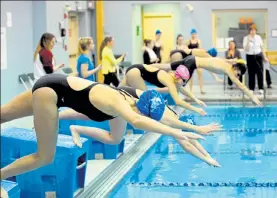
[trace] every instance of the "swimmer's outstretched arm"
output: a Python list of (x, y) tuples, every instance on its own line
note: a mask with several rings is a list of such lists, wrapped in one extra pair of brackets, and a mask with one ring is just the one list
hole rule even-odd
[(250, 91), (244, 84), (240, 82), (238, 78), (237, 79), (235, 75), (234, 74), (234, 73), (231, 68), (226, 70), (226, 74), (227, 74), (234, 84), (236, 84), (237, 87), (243, 92), (257, 105), (261, 107), (262, 106), (263, 106), (262, 104), (256, 96), (252, 93)]
[(250, 91), (245, 85), (238, 80), (234, 74), (232, 67), (232, 65), (219, 58), (210, 58), (206, 59), (196, 58), (196, 61), (198, 61), (197, 67), (202, 68), (209, 70), (216, 70), (219, 72), (221, 72), (227, 74), (232, 81), (236, 84), (238, 88), (242, 90), (253, 102), (259, 106), (262, 106), (262, 104), (256, 96), (252, 93)]
[[(181, 99), (178, 94), (178, 92), (175, 84), (170, 80), (166, 74), (165, 76), (161, 76), (160, 80), (161, 82), (162, 83), (168, 87), (169, 91), (170, 94), (176, 105), (177, 105), (190, 110), (199, 113), (201, 115), (206, 115), (206, 113), (203, 109), (195, 107)], [(161, 75), (163, 75), (162, 72)]]
[(178, 128), (184, 130), (191, 130), (196, 132), (202, 135), (206, 135), (212, 132), (218, 131), (222, 130), (222, 126), (216, 123), (212, 123), (207, 125), (199, 126), (184, 122), (180, 120), (179, 121), (178, 115), (176, 118), (175, 114), (171, 113), (173, 112), (167, 108), (166, 108), (162, 118), (160, 122), (161, 122), (164, 124), (174, 128)]
[[(136, 128), (138, 128), (147, 131), (159, 133), (163, 135), (167, 135), (172, 136), (175, 138), (182, 139), (187, 139), (186, 135), (180, 129), (176, 129), (165, 125), (159, 122), (149, 118), (145, 116), (143, 116), (135, 112), (130, 106), (128, 102), (121, 98), (113, 98), (112, 102), (109, 105), (110, 108), (129, 123)], [(195, 139), (201, 138), (202, 139), (204, 138), (199, 136)]]
[(59, 112), (59, 119), (74, 120), (90, 120), (87, 116), (72, 109), (66, 109)]
[(194, 94), (184, 87), (180, 87), (180, 92), (185, 95), (189, 97), (193, 100), (198, 104), (202, 106), (205, 106), (206, 108), (206, 104), (202, 101), (197, 98)]

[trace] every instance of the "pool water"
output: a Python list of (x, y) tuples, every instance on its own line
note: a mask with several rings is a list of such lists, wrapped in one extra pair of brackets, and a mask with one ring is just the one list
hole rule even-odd
[(247, 197), (260, 198), (277, 198), (277, 105), (272, 105), (264, 108), (253, 108), (218, 106), (214, 106), (207, 108), (208, 115), (204, 117), (192, 115), (197, 125), (208, 124), (212, 122), (217, 122), (223, 124), (224, 130), (214, 133), (210, 136), (206, 136), (206, 140), (200, 142), (210, 154), (221, 164), (222, 168), (214, 168), (185, 152), (172, 137), (162, 136), (159, 140), (144, 156), (140, 163), (136, 165), (114, 190), (109, 197), (118, 198), (145, 198), (149, 197), (168, 198), (229, 198), (234, 197), (243, 198)]

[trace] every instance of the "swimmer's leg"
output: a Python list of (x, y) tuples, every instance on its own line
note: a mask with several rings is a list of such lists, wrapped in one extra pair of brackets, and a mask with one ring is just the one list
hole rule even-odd
[(142, 91), (147, 90), (147, 86), (146, 86), (145, 82), (141, 76), (141, 74), (139, 70), (137, 69), (133, 69), (126, 74), (126, 78), (128, 86), (132, 87), (136, 89), (142, 90), (144, 90)]
[(109, 121), (110, 129), (110, 134), (109, 132), (102, 129), (92, 127), (88, 127), (73, 125), (70, 126), (71, 134), (72, 132), (73, 141), (77, 146), (82, 147), (82, 145), (80, 141), (80, 134), (86, 135), (91, 137), (106, 144), (119, 144), (122, 140), (124, 136), (126, 129), (127, 122), (121, 118), (117, 117)]
[(33, 114), (32, 103), (32, 90), (29, 90), (22, 93), (14, 98), (9, 102), (8, 103), (1, 106), (1, 124), (7, 122), (17, 119), (25, 117), (30, 116)]
[(201, 94), (205, 94), (205, 92), (203, 90), (203, 70), (201, 69), (197, 69), (198, 79), (200, 88), (200, 92)]
[(72, 120), (90, 120), (87, 116), (72, 109), (66, 109), (59, 112), (59, 119)]
[(48, 88), (40, 88), (33, 93), (33, 99), (32, 103), (34, 116), (34, 123), (36, 132), (38, 149), (36, 153), (31, 154), (18, 159), (12, 163), (5, 167), (1, 169), (1, 180), (33, 170), (41, 167), (48, 164), (52, 163), (55, 155), (56, 149), (57, 136), (58, 120), (57, 97), (56, 93), (52, 89)]

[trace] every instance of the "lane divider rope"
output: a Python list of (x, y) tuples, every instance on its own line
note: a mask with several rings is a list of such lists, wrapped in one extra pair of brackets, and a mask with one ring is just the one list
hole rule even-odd
[[(250, 150), (243, 150), (239, 151), (227, 151), (213, 152), (209, 152), (207, 153), (215, 155), (218, 154), (235, 154), (248, 155), (250, 156), (256, 154), (275, 156), (276, 155), (277, 157), (277, 150), (275, 151), (266, 151)], [(169, 153), (172, 154), (190, 154), (184, 151), (179, 150), (175, 151), (160, 151), (158, 150), (160, 149), (156, 150), (155, 154)]]
[(177, 182), (140, 182), (136, 183), (132, 182), (134, 183), (129, 183), (130, 186), (141, 187), (263, 187), (276, 188), (277, 186), (277, 182), (198, 182), (200, 183), (194, 182), (185, 182), (181, 183)]
[[(272, 113), (266, 114), (260, 113), (262, 114), (245, 114), (241, 113), (237, 114), (238, 113), (233, 114), (227, 113), (225, 115), (224, 111), (222, 114), (208, 114), (202, 117), (277, 117), (277, 113)], [(180, 117), (185, 116), (192, 116), (189, 114), (184, 114)], [(197, 116), (199, 115), (194, 115)]]
[[(221, 132), (245, 132), (260, 133), (275, 133), (277, 132), (277, 128), (270, 128), (264, 129), (248, 128), (244, 129), (240, 128), (232, 128), (230, 129), (224, 129), (216, 132), (216, 133)], [(187, 130), (182, 130), (185, 131), (189, 131)]]

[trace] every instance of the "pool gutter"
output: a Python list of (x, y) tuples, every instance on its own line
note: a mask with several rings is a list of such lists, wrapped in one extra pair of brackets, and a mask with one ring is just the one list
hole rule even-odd
[(132, 146), (126, 153), (116, 160), (108, 167), (97, 177), (90, 183), (85, 187), (83, 191), (81, 191), (79, 195), (75, 196), (77, 198), (100, 198), (107, 197), (108, 195), (114, 188), (123, 178), (129, 171), (141, 158), (157, 141), (162, 135), (154, 133), (149, 132), (140, 138), (137, 143)]

